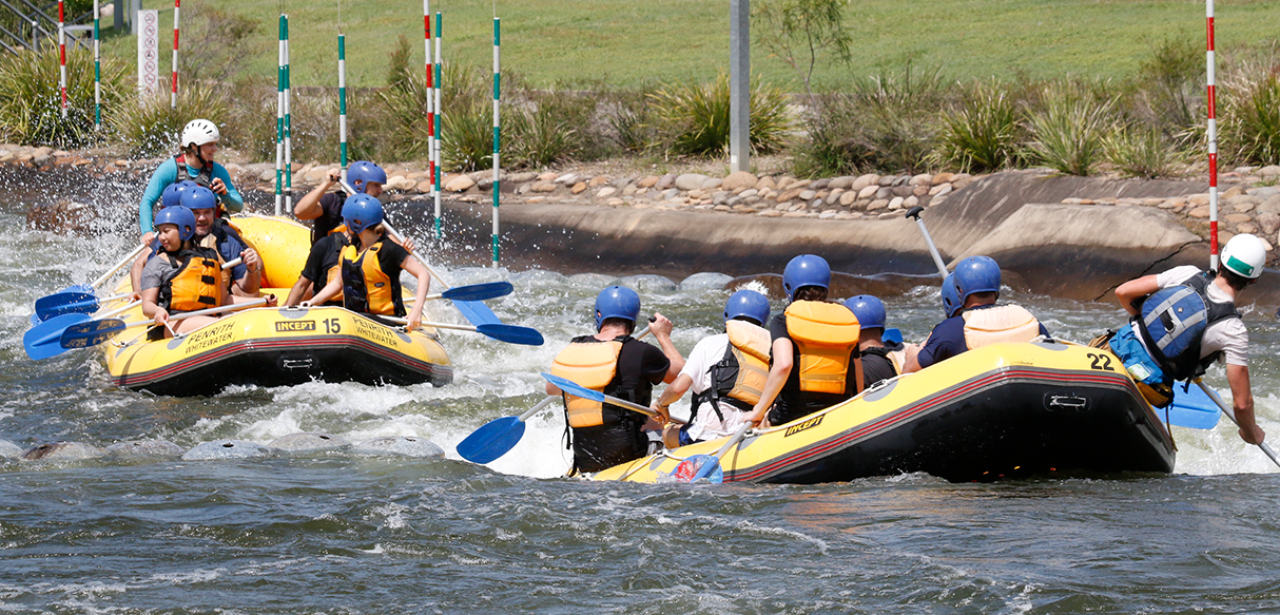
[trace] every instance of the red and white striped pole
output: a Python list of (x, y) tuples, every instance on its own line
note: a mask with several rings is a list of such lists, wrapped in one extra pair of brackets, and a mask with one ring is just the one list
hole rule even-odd
[(430, 5), (429, 0), (423, 0), (424, 18), (424, 39), (427, 107), (428, 149), (428, 178), (434, 192), (434, 185), (433, 181), (435, 165), (434, 140), (435, 135), (434, 122), (434, 102), (432, 36), (431, 28)]
[(63, 119), (67, 118), (68, 112), (67, 83), (66, 55), (65, 13), (64, 0), (58, 0), (58, 30), (60, 61), (60, 76), (61, 106), (61, 116)]
[(1209, 174), (1210, 224), (1210, 269), (1217, 270), (1219, 261), (1218, 220), (1218, 159), (1216, 121), (1215, 47), (1214, 38), (1214, 0), (1206, 0), (1207, 30), (1207, 109), (1208, 113), (1207, 130)]
[(174, 17), (174, 30), (173, 43), (172, 66), (171, 95), (171, 109), (176, 109), (178, 86), (178, 66), (179, 44), (179, 24), (180, 0), (175, 0)]

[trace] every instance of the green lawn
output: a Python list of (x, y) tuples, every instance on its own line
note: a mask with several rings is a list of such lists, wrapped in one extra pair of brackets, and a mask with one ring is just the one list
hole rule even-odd
[[(921, 67), (941, 66), (945, 77), (963, 80), (988, 77), (1080, 75), (1119, 78), (1132, 74), (1154, 41), (1181, 35), (1204, 45), (1204, 3), (1187, 0), (934, 0), (928, 3), (899, 0), (855, 0), (846, 11), (846, 25), (853, 32), (855, 65), (849, 68), (820, 64), (815, 83), (834, 87), (852, 78), (899, 70), (909, 58)], [(657, 81), (711, 77), (728, 66), (728, 3), (699, 0), (559, 0), (555, 1), (504, 0), (496, 5), (503, 22), (502, 47), (504, 72), (517, 71), (536, 85), (602, 80), (618, 87), (634, 87)], [(387, 54), (402, 33), (413, 41), (416, 61), (422, 62), (422, 21), (420, 2), (354, 2), (342, 1), (342, 28), (347, 34), (348, 84), (355, 86), (383, 86)], [(283, 1), (289, 15), (294, 85), (336, 85), (338, 2)], [(447, 61), (491, 65), (493, 4), (438, 1), (431, 8), (445, 12), (444, 55)], [(255, 0), (186, 0), (181, 11), (188, 20), (205, 6), (238, 13), (261, 23), (255, 44), (233, 50), (249, 72), (275, 77), (278, 3)], [(1280, 37), (1280, 5), (1273, 1), (1239, 0), (1217, 3), (1217, 43), (1220, 50)], [(777, 58), (768, 57), (757, 42), (768, 33), (754, 28), (753, 70), (771, 81), (799, 83), (794, 72)], [(130, 36), (108, 38), (103, 52), (134, 58), (136, 44)], [(143, 8), (162, 8), (161, 24), (172, 24), (172, 6), (148, 0)], [(160, 67), (169, 67), (171, 39), (166, 32), (161, 37)], [(187, 35), (181, 41), (187, 50), (201, 42)]]

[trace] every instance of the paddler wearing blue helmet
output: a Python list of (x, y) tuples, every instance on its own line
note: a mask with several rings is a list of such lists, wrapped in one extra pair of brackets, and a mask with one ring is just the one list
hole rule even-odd
[[(568, 346), (557, 355), (550, 371), (581, 386), (645, 406), (650, 405), (653, 385), (675, 381), (685, 362), (671, 340), (672, 322), (657, 312), (650, 323), (650, 330), (662, 350), (632, 337), (642, 308), (639, 296), (633, 289), (615, 285), (604, 289), (597, 296), (594, 307), (595, 335), (574, 337)], [(595, 472), (648, 455), (652, 448), (659, 448), (661, 424), (639, 413), (614, 405), (563, 394), (574, 462), (570, 474)], [(545, 387), (548, 395), (563, 395), (560, 389), (549, 383)]]
[[(997, 305), (1001, 286), (1001, 271), (996, 261), (989, 256), (971, 256), (961, 261), (947, 278), (954, 287), (943, 291), (944, 311), (948, 312), (948, 317), (935, 327), (924, 345), (911, 345), (907, 347), (905, 373), (917, 371), (981, 346), (998, 343), (1028, 342), (1040, 336), (1050, 336), (1046, 328), (1027, 309), (1011, 304)], [(959, 301), (958, 313), (952, 303), (957, 297)]]
[[(883, 302), (877, 297), (870, 295), (859, 295), (846, 300), (844, 304), (857, 318), (860, 329), (858, 352), (861, 356), (865, 383), (865, 387), (871, 387), (881, 382), (895, 377), (901, 373), (902, 365), (905, 360), (905, 346), (899, 342), (886, 344), (882, 338), (887, 323), (887, 314)], [(850, 394), (856, 394), (861, 391), (853, 390)]]
[[(343, 223), (342, 211), (347, 199), (353, 196), (340, 189), (333, 192), (328, 191), (338, 185), (341, 179), (341, 169), (335, 167), (327, 172), (324, 180), (295, 204), (294, 215), (301, 221), (311, 220), (313, 228), (312, 237), (313, 246), (322, 238), (339, 230)], [(366, 194), (376, 199), (383, 193), (383, 186), (387, 180), (387, 174), (383, 168), (371, 161), (357, 161), (350, 164), (347, 171), (347, 181), (357, 194)]]

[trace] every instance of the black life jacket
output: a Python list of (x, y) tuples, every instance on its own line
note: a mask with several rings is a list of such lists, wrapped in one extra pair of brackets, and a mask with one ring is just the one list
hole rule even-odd
[(1138, 315), (1131, 319), (1149, 353), (1173, 381), (1197, 378), (1221, 356), (1221, 350), (1201, 358), (1203, 336), (1208, 327), (1224, 319), (1241, 317), (1234, 304), (1213, 302), (1208, 298), (1207, 287), (1216, 278), (1216, 272), (1208, 271), (1194, 276), (1181, 285), (1163, 289), (1144, 298)]
[(189, 180), (193, 181), (198, 185), (206, 188), (210, 188), (213, 180), (213, 162), (205, 163), (194, 177), (190, 175), (184, 154), (179, 154), (175, 157), (175, 161), (177, 168), (177, 182)]

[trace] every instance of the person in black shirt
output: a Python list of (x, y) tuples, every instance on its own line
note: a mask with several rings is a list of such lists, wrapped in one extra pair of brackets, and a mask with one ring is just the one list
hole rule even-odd
[[(858, 351), (861, 356), (866, 389), (880, 382), (896, 377), (900, 371), (900, 363), (905, 347), (901, 342), (893, 342), (886, 344), (882, 339), (886, 324), (886, 311), (884, 305), (877, 297), (869, 295), (859, 295), (845, 301), (844, 305), (852, 311), (859, 321), (860, 331)], [(849, 390), (851, 395), (860, 393), (856, 390)]]
[[(327, 172), (325, 180), (295, 204), (294, 215), (300, 220), (313, 220), (312, 245), (316, 244), (320, 239), (340, 229), (343, 225), (342, 209), (349, 195), (343, 191), (327, 192), (340, 183), (342, 170), (335, 168)], [(383, 193), (383, 185), (387, 179), (386, 172), (379, 166), (369, 161), (358, 161), (351, 164), (348, 170), (348, 181), (356, 191), (377, 198)]]

